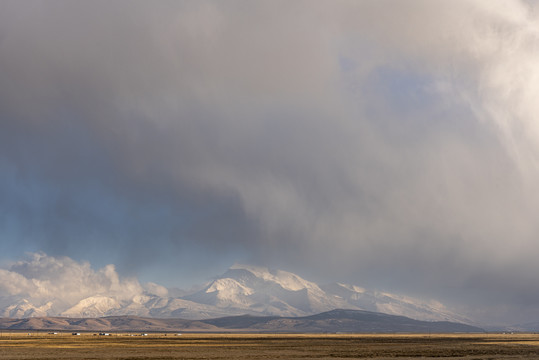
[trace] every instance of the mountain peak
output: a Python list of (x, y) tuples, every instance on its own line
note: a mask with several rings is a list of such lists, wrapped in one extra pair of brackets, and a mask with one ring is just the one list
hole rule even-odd
[(274, 283), (279, 285), (286, 290), (295, 291), (306, 289), (316, 291), (320, 291), (319, 287), (315, 283), (308, 281), (293, 273), (281, 270), (275, 270), (263, 267), (239, 264), (236, 263), (229, 268), (229, 272), (225, 273), (223, 277), (233, 276), (232, 274), (234, 270), (242, 270), (250, 272), (252, 274), (257, 278), (270, 283)]

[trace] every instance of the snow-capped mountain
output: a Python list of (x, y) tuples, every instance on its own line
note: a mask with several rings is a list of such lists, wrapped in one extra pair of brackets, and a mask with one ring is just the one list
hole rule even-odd
[(470, 323), (469, 320), (452, 312), (439, 302), (420, 300), (377, 291), (370, 291), (357, 286), (338, 283), (319, 285), (290, 272), (236, 264), (223, 274), (207, 284), (198, 291), (180, 296), (173, 296), (164, 288), (154, 284), (148, 288), (137, 291), (128, 296), (119, 292), (93, 294), (71, 303), (66, 303), (65, 299), (51, 298), (37, 300), (18, 296), (0, 296), (0, 315), (4, 317), (62, 316), (69, 317), (97, 317), (117, 315), (132, 315), (165, 318), (203, 319), (243, 314), (258, 315), (293, 316), (307, 316), (335, 309), (365, 310), (405, 316), (420, 320), (443, 320)]
[(378, 291), (370, 291), (357, 286), (337, 283), (320, 286), (313, 282), (308, 281), (292, 273), (279, 270), (270, 270), (266, 268), (235, 264), (224, 274), (208, 284), (204, 289), (183, 298), (195, 302), (214, 306), (236, 312), (260, 315), (293, 316), (305, 316), (335, 309), (345, 309), (364, 310), (405, 316), (421, 320), (443, 320), (470, 323), (469, 319), (452, 312), (439, 302), (433, 301), (425, 301)]
[(303, 279), (294, 274), (279, 270), (271, 271), (265, 268), (249, 266), (234, 265), (224, 274), (210, 283), (202, 290), (183, 298), (199, 303), (230, 309), (247, 311), (253, 314), (288, 316), (301, 316), (320, 312), (336, 308), (340, 305), (328, 298), (324, 291), (316, 284)]
[(42, 316), (47, 316), (52, 306), (52, 301), (45, 304), (36, 306), (25, 299), (21, 299), (15, 303), (10, 305), (5, 306), (2, 312), (6, 317), (17, 318), (37, 317)]
[(385, 292), (367, 290), (357, 286), (338, 283), (327, 284), (321, 287), (328, 295), (344, 300), (349, 305), (347, 308), (355, 308), (368, 311), (378, 312), (395, 315), (401, 315), (419, 320), (436, 321), (444, 320), (456, 322), (471, 323), (470, 319), (452, 312), (441, 303), (433, 300), (425, 301), (404, 296), (392, 294)]

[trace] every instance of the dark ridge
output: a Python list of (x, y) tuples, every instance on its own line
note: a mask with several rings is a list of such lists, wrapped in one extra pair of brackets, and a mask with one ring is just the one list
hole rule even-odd
[(0, 318), (0, 329), (12, 330), (101, 331), (99, 330), (116, 331), (213, 332), (282, 332), (311, 333), (339, 332), (360, 333), (473, 333), (484, 332), (482, 328), (459, 323), (444, 321), (420, 321), (405, 317), (373, 312), (357, 310), (338, 309), (318, 314), (301, 317), (288, 317), (243, 315), (201, 320), (189, 320), (174, 318), (163, 319), (132, 316), (113, 316), (98, 318), (81, 318), (39, 317), (22, 319)]

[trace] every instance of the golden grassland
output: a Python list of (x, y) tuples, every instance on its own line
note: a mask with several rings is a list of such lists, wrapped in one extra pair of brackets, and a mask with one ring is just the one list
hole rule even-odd
[(113, 333), (109, 336), (100, 336), (93, 333), (83, 333), (79, 336), (64, 332), (54, 335), (43, 332), (15, 332), (3, 331), (0, 336), (0, 359), (116, 359), (120, 360), (149, 359), (357, 359), (365, 358), (374, 359), (388, 359), (397, 357), (401, 359), (440, 359), (539, 359), (539, 335), (533, 334), (358, 334), (164, 334), (149, 334), (143, 337), (138, 333)]

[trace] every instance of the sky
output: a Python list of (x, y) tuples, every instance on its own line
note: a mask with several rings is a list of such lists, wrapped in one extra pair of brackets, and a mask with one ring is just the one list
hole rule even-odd
[[(114, 275), (175, 287), (188, 287), (220, 273), (235, 262), (282, 268), (314, 281), (338, 281), (438, 300), (483, 321), (513, 323), (539, 319), (539, 134), (539, 2), (519, 0), (396, 0), (138, 1), (0, 0), (0, 267), (14, 266), (25, 258), (55, 256), (101, 276), (112, 263)], [(13, 285), (4, 279), (3, 289)]]

